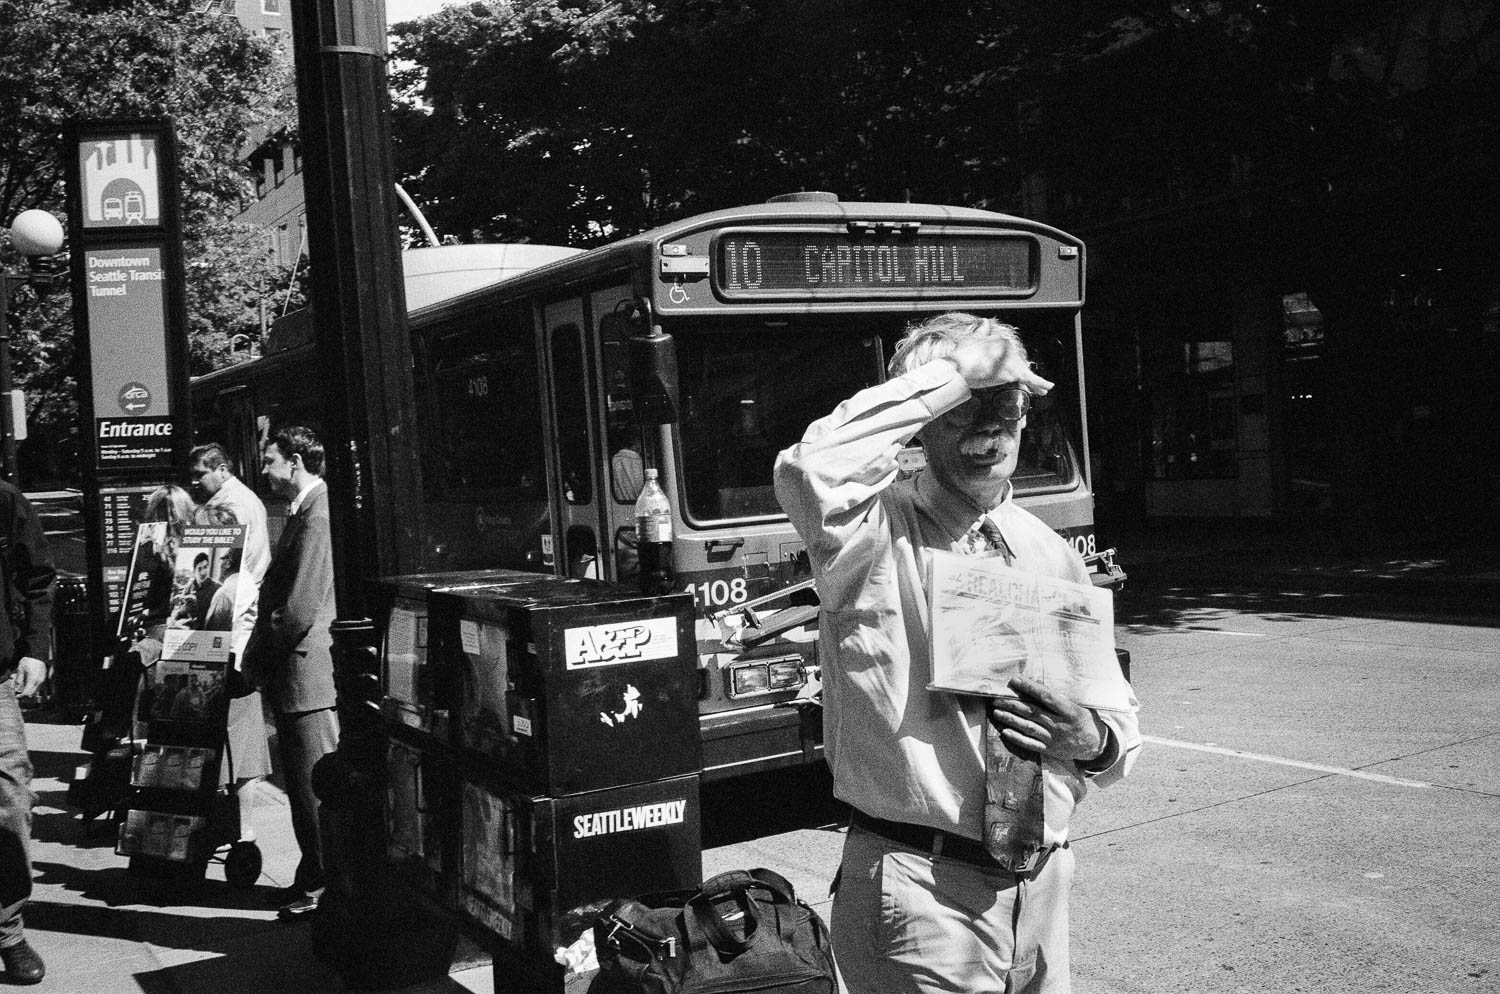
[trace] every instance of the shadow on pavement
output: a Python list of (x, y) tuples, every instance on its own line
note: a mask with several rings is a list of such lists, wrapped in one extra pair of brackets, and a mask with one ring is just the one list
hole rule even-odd
[(1500, 609), (1491, 586), (1456, 589), (1446, 586), (1392, 583), (1387, 590), (1332, 580), (1321, 586), (1276, 583), (1268, 577), (1261, 588), (1246, 586), (1233, 587), (1186, 576), (1168, 587), (1132, 578), (1116, 596), (1116, 621), (1117, 625), (1168, 628), (1212, 627), (1212, 623), (1235, 614), (1255, 613), (1272, 622), (1347, 617), (1407, 620), (1415, 615), (1436, 623), (1500, 626)]
[(32, 824), (32, 838), (34, 842), (64, 845), (80, 849), (113, 849), (116, 839), (116, 825), (107, 814), (86, 822), (66, 810), (66, 791), (47, 791), (38, 794), (39, 806), (60, 809), (55, 811), (34, 812)]
[[(120, 857), (120, 864), (91, 869), (54, 862), (33, 862), (36, 884), (58, 885), (88, 900), (99, 902), (111, 908), (143, 905), (189, 907), (224, 910), (269, 912), (274, 887), (262, 886), (241, 889), (229, 887), (223, 880), (210, 875), (199, 881), (182, 882), (158, 879), (131, 873), (125, 863), (125, 857)], [(27, 905), (27, 920), (30, 924), (32, 903)]]
[(115, 908), (33, 901), (26, 908), (27, 927), (60, 935), (144, 943), (155, 951), (144, 963), (166, 960), (170, 965), (130, 974), (141, 990), (150, 994), (183, 994), (187, 992), (230, 991), (240, 994), (293, 991), (310, 994), (348, 990), (333, 970), (316, 957), (305, 926), (280, 921), (249, 919), (242, 916), (203, 916), (160, 912), (135, 908)]
[(226, 953), (247, 930), (290, 929), (296, 927), (274, 919), (258, 920), (235, 916), (211, 916), (188, 914), (177, 914), (134, 907), (96, 907), (87, 905), (55, 903), (43, 900), (29, 902), (24, 910), (27, 929), (64, 934), (148, 942), (160, 947), (214, 953)]
[(31, 750), (29, 753), (33, 768), (33, 777), (37, 779), (46, 778), (57, 779), (65, 783), (71, 780), (76, 768), (87, 760), (87, 754), (80, 752), (60, 752)]
[(848, 806), (833, 798), (831, 775), (825, 763), (820, 762), (815, 765), (752, 775), (703, 785), (701, 791), (703, 835), (703, 848), (710, 849), (802, 829), (837, 829), (848, 819)]

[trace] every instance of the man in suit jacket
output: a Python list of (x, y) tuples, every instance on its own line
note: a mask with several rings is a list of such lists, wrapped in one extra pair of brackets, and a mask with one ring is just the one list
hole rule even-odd
[(306, 427), (285, 427), (264, 445), (261, 468), (274, 492), (290, 499), (290, 514), (261, 585), (255, 627), (245, 651), (243, 671), (255, 685), (262, 687), (276, 717), (278, 744), (295, 832), (302, 855), (291, 886), (277, 896), (283, 915), (290, 916), (315, 910), (325, 882), (317, 800), (312, 785), (312, 768), (321, 757), (337, 749), (338, 732), (330, 627), (335, 618), (334, 575), (327, 488), (322, 479), (326, 456), (321, 441)]

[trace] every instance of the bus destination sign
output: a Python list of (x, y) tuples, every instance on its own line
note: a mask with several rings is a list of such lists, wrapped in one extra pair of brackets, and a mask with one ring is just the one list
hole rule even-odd
[(855, 237), (832, 233), (764, 232), (728, 232), (719, 238), (714, 284), (725, 297), (789, 296), (808, 297), (854, 297), (885, 294), (908, 294), (923, 290), (969, 295), (980, 293), (1028, 293), (1036, 289), (1037, 240), (1027, 236), (939, 235), (881, 238)]

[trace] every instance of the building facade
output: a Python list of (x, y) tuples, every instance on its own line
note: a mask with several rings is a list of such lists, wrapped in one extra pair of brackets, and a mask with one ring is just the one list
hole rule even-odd
[(1419, 3), (1341, 4), (1321, 27), (1327, 34), (1230, 52), (1221, 34), (1190, 30), (1142, 38), (1022, 104), (1020, 144), (1031, 162), (1021, 209), (1083, 236), (1089, 248), (1089, 297), (1085, 320), (1096, 490), (1104, 516), (1301, 518), (1321, 514), (1356, 548), (1397, 531), (1490, 531), (1500, 505), (1497, 442), (1481, 426), (1495, 424), (1500, 390), (1500, 205), (1496, 201), (1500, 129), (1490, 108), (1499, 104), (1500, 32), (1493, 1), (1429, 0)]
[[(247, 177), (241, 211), (235, 218), (259, 230), (266, 250), (276, 264), (289, 267), (306, 253), (306, 222), (300, 149), (282, 133), (255, 133), (244, 156)], [(237, 18), (248, 33), (272, 38), (289, 54), (293, 49), (292, 0), (210, 0), (209, 8)], [(294, 80), (287, 79), (287, 87), (294, 86)]]

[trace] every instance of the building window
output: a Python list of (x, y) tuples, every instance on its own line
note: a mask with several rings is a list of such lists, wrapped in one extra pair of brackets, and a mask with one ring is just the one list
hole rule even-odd
[(1321, 506), (1331, 492), (1334, 453), (1330, 444), (1331, 432), (1329, 385), (1326, 381), (1327, 365), (1324, 355), (1324, 317), (1307, 292), (1297, 292), (1282, 297), (1282, 370), (1286, 390), (1284, 446), (1290, 491), (1289, 496), (1294, 506)]
[(281, 11), (280, 8), (280, 0), (262, 0), (262, 10), (264, 14), (271, 15), (279, 15)]
[(272, 159), (273, 177), (274, 185), (279, 187), (283, 182), (285, 177), (285, 158), (283, 149), (278, 149)]
[(1225, 329), (1221, 337), (1212, 330), (1219, 324), (1207, 315), (1183, 314), (1169, 324), (1177, 327), (1150, 344), (1143, 342), (1143, 379), (1150, 405), (1151, 477), (1160, 480), (1231, 479), (1238, 477), (1238, 414), (1233, 343)]

